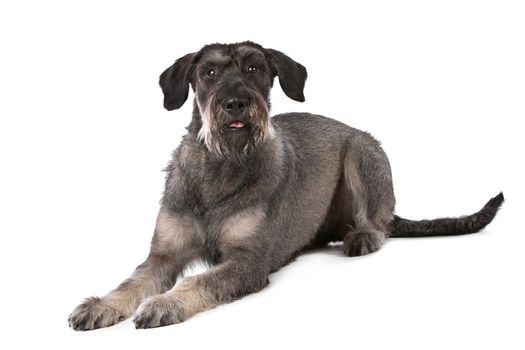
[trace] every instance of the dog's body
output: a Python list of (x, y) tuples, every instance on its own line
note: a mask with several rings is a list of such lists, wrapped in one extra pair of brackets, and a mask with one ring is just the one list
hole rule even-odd
[[(260, 290), (267, 284), (269, 273), (278, 269), (303, 250), (343, 240), (343, 252), (350, 256), (363, 255), (378, 250), (389, 236), (421, 236), (477, 232), (492, 220), (503, 200), (502, 194), (494, 198), (477, 214), (457, 219), (443, 219), (414, 222), (393, 216), (395, 202), (389, 162), (378, 142), (368, 134), (331, 119), (305, 113), (285, 114), (269, 118), (269, 91), (276, 75), (288, 97), (302, 102), (306, 69), (282, 53), (248, 42), (230, 45), (208, 45), (197, 53), (184, 56), (160, 76), (167, 110), (179, 108), (186, 100), (190, 83), (196, 94), (192, 121), (167, 170), (166, 185), (148, 259), (138, 267), (133, 276), (103, 298), (90, 298), (74, 310), (69, 321), (74, 330), (87, 330), (111, 325), (136, 313), (135, 322), (137, 328), (150, 328), (181, 322), (196, 313)], [(177, 276), (189, 262), (201, 258), (215, 266), (205, 273), (184, 279), (174, 287)]]

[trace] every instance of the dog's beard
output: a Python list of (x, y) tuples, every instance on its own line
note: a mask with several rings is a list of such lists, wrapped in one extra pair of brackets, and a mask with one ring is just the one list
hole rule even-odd
[(272, 138), (275, 132), (271, 122), (267, 103), (259, 93), (253, 92), (251, 97), (253, 102), (249, 106), (242, 119), (244, 126), (240, 129), (229, 128), (228, 123), (234, 120), (222, 109), (217, 100), (217, 93), (212, 92), (202, 107), (197, 98), (197, 103), (202, 120), (202, 126), (198, 133), (197, 139), (201, 142), (203, 142), (209, 151), (217, 154), (231, 161), (240, 162), (244, 155), (248, 155), (254, 151), (258, 143), (266, 139)]

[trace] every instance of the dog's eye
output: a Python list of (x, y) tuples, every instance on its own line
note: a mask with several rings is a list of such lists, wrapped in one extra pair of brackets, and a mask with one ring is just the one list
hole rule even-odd
[(215, 69), (209, 69), (206, 74), (207, 74), (207, 76), (211, 77), (215, 77), (217, 73)]
[(253, 66), (249, 66), (248, 68), (248, 72), (253, 73), (257, 72), (257, 68), (256, 67), (252, 65)]

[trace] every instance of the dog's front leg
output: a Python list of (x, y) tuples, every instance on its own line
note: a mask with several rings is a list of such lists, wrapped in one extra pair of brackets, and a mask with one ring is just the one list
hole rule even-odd
[(188, 261), (198, 255), (198, 250), (202, 243), (196, 223), (190, 215), (175, 214), (164, 208), (159, 213), (152, 242), (150, 254), (144, 263), (137, 267), (131, 277), (123, 282), (114, 290), (100, 298), (96, 297), (88, 298), (73, 311), (69, 318), (69, 325), (76, 330), (90, 330), (110, 326), (131, 316), (135, 311), (143, 299), (149, 296), (165, 292), (173, 287), (177, 276)]
[(265, 261), (254, 253), (239, 251), (231, 255), (223, 262), (202, 274), (186, 278), (165, 294), (154, 296), (145, 300), (140, 306), (134, 320), (136, 328), (150, 328), (164, 326), (181, 322), (199, 312), (210, 309), (218, 305), (232, 301), (243, 296), (261, 290), (268, 282), (268, 270)]

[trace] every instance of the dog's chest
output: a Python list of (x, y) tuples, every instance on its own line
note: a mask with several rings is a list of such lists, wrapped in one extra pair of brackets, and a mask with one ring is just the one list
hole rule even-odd
[(267, 181), (256, 162), (251, 162), (241, 165), (225, 161), (213, 160), (195, 152), (181, 151), (181, 156), (176, 158), (168, 178), (167, 190), (165, 194), (166, 199), (173, 203), (178, 210), (190, 210), (199, 216), (212, 211), (233, 212), (244, 209), (265, 196), (266, 192), (272, 188), (263, 183)]

